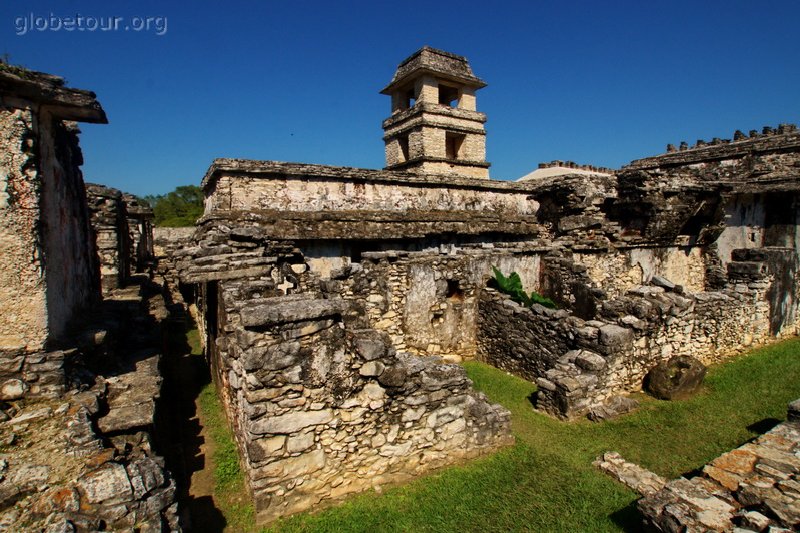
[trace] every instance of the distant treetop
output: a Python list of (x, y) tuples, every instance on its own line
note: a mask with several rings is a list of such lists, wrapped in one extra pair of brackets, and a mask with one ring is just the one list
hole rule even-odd
[(153, 208), (155, 225), (159, 227), (182, 227), (193, 226), (202, 215), (204, 210), (204, 196), (200, 188), (194, 185), (179, 186), (173, 191), (164, 195), (152, 195), (144, 196), (141, 200)]

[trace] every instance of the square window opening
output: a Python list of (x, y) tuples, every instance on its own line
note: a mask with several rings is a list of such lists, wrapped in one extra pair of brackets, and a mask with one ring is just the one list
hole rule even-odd
[(463, 159), (464, 155), (463, 152), (466, 135), (450, 132), (446, 132), (445, 145), (446, 143), (446, 158), (452, 160)]

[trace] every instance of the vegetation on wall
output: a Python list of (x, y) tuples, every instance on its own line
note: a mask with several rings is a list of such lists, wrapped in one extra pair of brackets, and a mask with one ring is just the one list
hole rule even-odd
[(184, 227), (193, 226), (198, 218), (202, 216), (204, 209), (204, 196), (202, 191), (198, 186), (193, 185), (179, 186), (173, 191), (164, 195), (149, 195), (140, 199), (154, 210), (154, 224), (159, 227)]
[(513, 272), (507, 277), (496, 267), (493, 266), (494, 277), (492, 281), (495, 288), (508, 295), (516, 302), (529, 308), (534, 304), (538, 304), (548, 308), (554, 309), (558, 307), (554, 301), (534, 291), (527, 293), (523, 288), (520, 276), (517, 272)]

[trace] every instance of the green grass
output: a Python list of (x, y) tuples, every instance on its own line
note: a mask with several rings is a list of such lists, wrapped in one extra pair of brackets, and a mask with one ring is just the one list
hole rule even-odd
[[(214, 498), (227, 523), (227, 531), (244, 531), (253, 528), (254, 512), (252, 503), (248, 499), (244, 477), (239, 464), (237, 448), (213, 382), (209, 382), (201, 389), (198, 399), (198, 404), (212, 452), (211, 462), (214, 466)], [(198, 329), (191, 329), (187, 332), (186, 339), (191, 348), (193, 356), (202, 357)]]
[(529, 400), (536, 386), (480, 363), (469, 363), (465, 366), (476, 387), (511, 410), (517, 445), (464, 466), (451, 468), (406, 485), (385, 490), (381, 495), (371, 492), (351, 498), (342, 505), (313, 514), (304, 514), (279, 521), (271, 531), (409, 531), (413, 532), (516, 531), (637, 531), (639, 519), (632, 506), (638, 496), (593, 468), (590, 463), (601, 453), (612, 450), (670, 479), (697, 468), (722, 453), (736, 447), (763, 431), (762, 421), (785, 420), (786, 404), (800, 395), (800, 340), (791, 340), (764, 348), (711, 369), (702, 392), (688, 402), (665, 402), (641, 396), (641, 409), (615, 421), (597, 424), (586, 421), (563, 423), (534, 411)]

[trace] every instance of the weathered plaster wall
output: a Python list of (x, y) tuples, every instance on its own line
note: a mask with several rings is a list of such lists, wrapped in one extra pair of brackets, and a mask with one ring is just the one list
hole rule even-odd
[(45, 279), (40, 229), (39, 195), (41, 184), (37, 153), (39, 149), (34, 116), (29, 109), (0, 108), (0, 213), (2, 252), (3, 259), (0, 263), (0, 293), (3, 311), (0, 315), (0, 349), (14, 351), (31, 351), (43, 348), (49, 336)]
[(58, 338), (66, 333), (73, 317), (99, 300), (97, 263), (85, 195), (84, 183), (80, 167), (84, 161), (78, 143), (78, 130), (76, 125), (58, 120), (43, 112), (40, 118), (42, 149), (40, 153), (40, 163), (43, 176), (41, 193), (42, 227), (47, 284), (48, 319), (51, 338)]
[(30, 352), (43, 349), (48, 342), (63, 335), (75, 313), (85, 308), (97, 298), (97, 278), (93, 247), (89, 235), (89, 225), (82, 177), (78, 167), (82, 163), (75, 126), (67, 126), (44, 111), (35, 116), (30, 109), (3, 109), (1, 119), (3, 149), (1, 178), (3, 182), (2, 221), (3, 260), (0, 264), (0, 278), (2, 282), (3, 312), (0, 316), (0, 336), (3, 348)]
[(329, 177), (309, 164), (307, 171), (292, 168), (292, 175), (278, 167), (270, 170), (269, 180), (254, 175), (244, 176), (221, 170), (206, 201), (206, 215), (215, 210), (256, 210), (279, 209), (289, 211), (360, 210), (377, 211), (441, 210), (506, 212), (518, 215), (533, 215), (539, 205), (530, 199), (525, 187), (510, 183), (463, 179), (420, 179), (401, 174), (397, 178), (390, 172), (349, 169), (346, 175), (338, 176), (332, 170)]
[(634, 287), (648, 282), (655, 276), (661, 276), (678, 285), (682, 285), (687, 291), (696, 292), (705, 290), (705, 264), (702, 247), (669, 247), (651, 248), (616, 249), (611, 253), (604, 252), (592, 253), (580, 252), (573, 255), (576, 262), (587, 266), (586, 271), (594, 286), (603, 290), (610, 296), (619, 296)]

